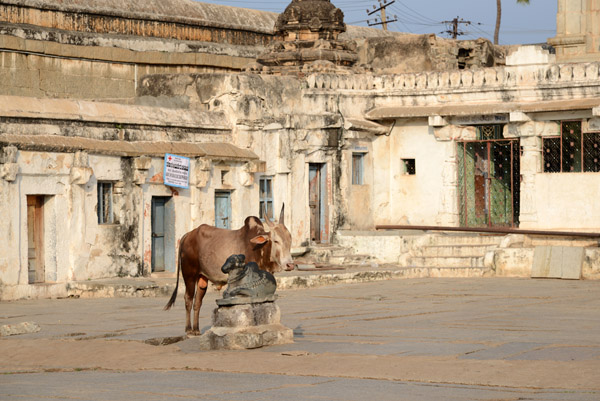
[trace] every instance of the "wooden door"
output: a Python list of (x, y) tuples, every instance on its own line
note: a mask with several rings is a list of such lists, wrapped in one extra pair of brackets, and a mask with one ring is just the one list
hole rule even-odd
[(44, 221), (43, 214), (44, 196), (34, 195), (27, 195), (27, 222), (28, 244), (28, 284), (41, 283), (45, 281), (44, 248)]

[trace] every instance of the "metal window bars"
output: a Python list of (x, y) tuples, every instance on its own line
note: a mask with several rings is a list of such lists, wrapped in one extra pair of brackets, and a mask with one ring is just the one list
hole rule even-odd
[(458, 190), (460, 226), (465, 227), (517, 227), (519, 223), (520, 175), (520, 148), (518, 139), (493, 139), (501, 136), (502, 126), (484, 126), (482, 130), (478, 128), (478, 136), (481, 140), (458, 142), (457, 154), (458, 158)]
[(600, 172), (600, 133), (596, 132), (582, 132), (582, 126), (581, 121), (563, 121), (561, 124), (561, 136), (547, 137), (543, 139), (543, 171), (547, 173), (572, 172)]

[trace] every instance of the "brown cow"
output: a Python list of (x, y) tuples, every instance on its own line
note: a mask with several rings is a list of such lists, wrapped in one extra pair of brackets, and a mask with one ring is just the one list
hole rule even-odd
[[(283, 204), (278, 224), (274, 223), (265, 214), (265, 220), (269, 228), (269, 233), (265, 230), (263, 224), (258, 217), (250, 216), (245, 219), (244, 226), (237, 230), (222, 229), (204, 224), (185, 234), (180, 240), (179, 257), (176, 288), (164, 309), (169, 310), (177, 298), (180, 269), (185, 283), (186, 333), (197, 335), (199, 331), (199, 312), (209, 281), (220, 287), (227, 283), (228, 276), (221, 271), (222, 266), (230, 255), (244, 254), (247, 262), (256, 262), (261, 269), (274, 273), (283, 270), (292, 270), (294, 266), (290, 251), (291, 245), (291, 235), (284, 223), (284, 206)], [(191, 321), (192, 302), (194, 309), (194, 323), (192, 328)]]

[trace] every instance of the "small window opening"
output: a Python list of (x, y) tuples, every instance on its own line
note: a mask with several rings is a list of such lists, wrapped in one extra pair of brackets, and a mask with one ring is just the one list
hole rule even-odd
[(458, 63), (458, 69), (466, 69), (468, 65), (468, 62), (471, 57), (471, 50), (469, 49), (459, 48), (458, 51), (457, 61)]
[(262, 176), (259, 181), (259, 211), (258, 215), (264, 220), (263, 210), (267, 209), (266, 210), (267, 215), (270, 219), (274, 219), (273, 210), (273, 204), (272, 177)]
[(403, 174), (408, 175), (415, 175), (416, 173), (416, 166), (415, 159), (402, 159)]
[(352, 153), (352, 185), (364, 185), (364, 163), (365, 153)]
[(98, 224), (114, 224), (113, 203), (113, 182), (98, 182), (97, 188), (98, 202), (97, 212), (98, 214)]
[(227, 185), (231, 185), (230, 180), (230, 171), (228, 170), (221, 170), (220, 175), (221, 173), (221, 184), (227, 186)]

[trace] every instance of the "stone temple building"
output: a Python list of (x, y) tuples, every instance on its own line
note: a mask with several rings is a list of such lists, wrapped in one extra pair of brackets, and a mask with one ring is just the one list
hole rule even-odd
[[(593, 22), (599, 19), (600, 0), (559, 0), (557, 35), (541, 45), (499, 47), (486, 40), (461, 41), (346, 26), (342, 11), (328, 0), (292, 0), (281, 15), (185, 0), (0, 0), (0, 299), (67, 295), (76, 282), (120, 276), (175, 275), (178, 238), (201, 223), (236, 229), (264, 206), (274, 218), (284, 203), (295, 252), (327, 256), (341, 247), (348, 263), (352, 254), (368, 255), (372, 262), (397, 264), (403, 268), (439, 267), (438, 274), (531, 276), (546, 252), (579, 251), (581, 278), (600, 278), (600, 260), (596, 233), (600, 233), (600, 209), (596, 200), (600, 185), (600, 36)], [(441, 228), (490, 231), (497, 235), (477, 236), (434, 234)], [(174, 163), (169, 156), (183, 165), (185, 182), (168, 182)], [(375, 230), (390, 225), (403, 227), (402, 231)]]

